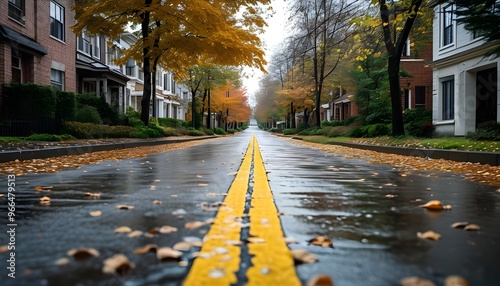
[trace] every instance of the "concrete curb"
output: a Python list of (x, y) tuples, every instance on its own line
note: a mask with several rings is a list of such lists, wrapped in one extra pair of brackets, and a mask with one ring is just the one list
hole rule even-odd
[(493, 166), (500, 166), (500, 152), (487, 152), (467, 151), (451, 150), (439, 149), (417, 148), (405, 147), (385, 146), (339, 142), (330, 144), (360, 149), (370, 150), (385, 153), (427, 158), (434, 159), (443, 159), (461, 162), (467, 162), (485, 164)]
[(157, 140), (144, 140), (132, 142), (122, 142), (103, 144), (80, 145), (59, 147), (52, 148), (32, 149), (21, 150), (0, 152), (0, 163), (18, 160), (21, 161), (25, 160), (40, 159), (62, 156), (73, 155), (78, 155), (95, 152), (104, 151), (109, 151), (119, 149), (124, 149), (145, 146), (149, 146), (184, 142), (201, 140), (215, 138), (219, 136), (201, 136), (203, 137), (179, 138), (168, 137), (171, 139)]

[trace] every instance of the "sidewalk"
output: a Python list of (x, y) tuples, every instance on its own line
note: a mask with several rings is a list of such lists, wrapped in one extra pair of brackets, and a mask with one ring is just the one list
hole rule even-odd
[(0, 163), (18, 160), (20, 161), (24, 160), (39, 159), (61, 156), (72, 155), (77, 155), (94, 152), (103, 151), (107, 151), (145, 146), (166, 144), (208, 139), (218, 137), (216, 136), (200, 136), (196, 137), (190, 136), (173, 136), (169, 137), (150, 139), (123, 138), (115, 139), (101, 139), (75, 140), (60, 142), (20, 142), (10, 143), (6, 146), (2, 146), (0, 153)]

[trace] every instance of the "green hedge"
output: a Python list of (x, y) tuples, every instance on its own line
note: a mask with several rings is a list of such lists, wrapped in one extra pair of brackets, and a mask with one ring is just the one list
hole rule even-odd
[(49, 134), (35, 134), (37, 133), (33, 134), (28, 137), (24, 138), (25, 140), (36, 141), (57, 141), (72, 140), (76, 139), (74, 136), (66, 134), (59, 135)]
[(87, 105), (92, 106), (96, 108), (104, 124), (115, 125), (120, 123), (120, 117), (118, 111), (107, 103), (104, 96), (98, 96), (92, 93), (87, 93), (85, 94), (78, 94), (77, 97), (78, 107), (79, 109)]
[(63, 133), (69, 134), (77, 138), (82, 139), (112, 138), (125, 138), (130, 137), (130, 134), (136, 130), (134, 127), (128, 126), (112, 126), (95, 124), (91, 123), (73, 122), (65, 122), (63, 125)]
[(379, 123), (381, 124), (377, 124), (367, 125), (361, 126), (351, 131), (349, 135), (350, 137), (354, 137), (358, 138), (363, 137), (375, 137), (389, 135), (391, 134), (391, 129), (390, 125), (386, 124), (383, 124)]
[(3, 104), (4, 108), (3, 113), (8, 116), (26, 116), (35, 118), (38, 117), (55, 118), (56, 102), (56, 90), (49, 86), (42, 86), (34, 84), (24, 84), (14, 83), (12, 84), (3, 86)]
[(57, 90), (56, 93), (56, 104), (55, 115), (57, 119), (65, 121), (75, 121), (77, 114), (77, 103), (76, 94), (72, 92), (63, 91)]
[(158, 118), (157, 120), (159, 125), (162, 126), (167, 127), (178, 128), (183, 127), (187, 128), (188, 127), (188, 123), (186, 121), (178, 119), (170, 118)]
[(214, 133), (218, 135), (225, 135), (226, 133), (224, 129), (219, 127), (217, 128), (215, 128)]
[(97, 109), (93, 106), (87, 105), (85, 105), (78, 109), (75, 121), (85, 123), (101, 124), (103, 123), (99, 113)]

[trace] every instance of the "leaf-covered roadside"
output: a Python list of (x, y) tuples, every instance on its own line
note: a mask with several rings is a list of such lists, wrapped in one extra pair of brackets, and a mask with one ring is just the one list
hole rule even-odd
[(408, 173), (413, 170), (426, 171), (455, 172), (462, 175), (469, 180), (481, 183), (500, 187), (500, 166), (493, 166), (467, 162), (458, 162), (441, 159), (434, 159), (428, 160), (424, 158), (382, 153), (373, 151), (333, 145), (320, 144), (316, 143), (294, 140), (295, 144), (309, 147), (317, 149), (340, 156), (348, 158), (354, 158), (361, 159), (374, 164), (389, 164)]
[(48, 158), (46, 159), (38, 159), (19, 161), (18, 160), (4, 163), (0, 163), (0, 173), (15, 174), (16, 176), (20, 176), (31, 173), (51, 173), (60, 171), (64, 169), (74, 168), (78, 168), (83, 165), (99, 163), (99, 162), (107, 160), (117, 160), (129, 158), (139, 158), (154, 154), (178, 149), (182, 149), (202, 144), (207, 142), (207, 140), (217, 140), (217, 138), (212, 139), (191, 141), (179, 143), (172, 143), (163, 145), (147, 146), (109, 151), (105, 151), (89, 153), (78, 155), (74, 155)]

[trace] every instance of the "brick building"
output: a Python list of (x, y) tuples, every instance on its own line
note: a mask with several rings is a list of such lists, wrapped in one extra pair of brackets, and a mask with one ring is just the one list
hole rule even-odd
[(75, 66), (76, 38), (69, 28), (74, 22), (74, 13), (70, 8), (75, 0), (41, 1), (11, 0), (7, 1), (0, 1), (0, 85), (16, 82), (49, 85), (68, 91), (76, 91), (76, 71)]
[(416, 52), (411, 42), (411, 35), (405, 46), (401, 60), (400, 65), (401, 70), (407, 72), (407, 74), (400, 77), (400, 86), (402, 90), (402, 104), (403, 110), (408, 109), (413, 109), (417, 107), (423, 107), (429, 110), (432, 110), (432, 74), (433, 70), (431, 64), (433, 57), (432, 41), (425, 45), (422, 50)]

